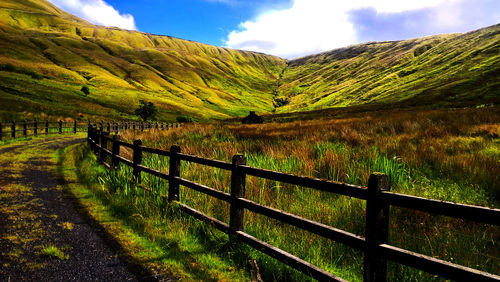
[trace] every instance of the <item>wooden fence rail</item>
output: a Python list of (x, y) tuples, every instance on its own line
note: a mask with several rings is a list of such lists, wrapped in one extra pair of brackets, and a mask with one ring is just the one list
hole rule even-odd
[[(244, 212), (248, 210), (302, 229), (360, 250), (364, 253), (363, 275), (365, 281), (386, 281), (387, 260), (402, 264), (450, 279), (472, 281), (500, 281), (500, 276), (484, 272), (402, 249), (388, 244), (389, 212), (390, 206), (394, 206), (500, 226), (500, 210), (476, 206), (451, 203), (390, 192), (389, 176), (375, 172), (370, 176), (367, 188), (358, 186), (287, 174), (248, 166), (244, 155), (235, 155), (231, 163), (182, 154), (179, 146), (173, 145), (169, 151), (144, 147), (141, 140), (136, 140), (132, 144), (121, 141), (119, 137), (109, 137), (109, 132), (104, 132), (101, 126), (88, 126), (88, 144), (104, 163), (107, 155), (112, 160), (108, 167), (116, 167), (120, 162), (132, 168), (136, 183), (141, 183), (141, 173), (147, 173), (161, 178), (169, 182), (168, 195), (163, 197), (174, 203), (184, 212), (211, 225), (229, 235), (230, 240), (244, 243), (320, 281), (342, 281), (344, 280), (297, 257), (260, 240), (244, 232)], [(366, 214), (365, 237), (359, 236), (355, 234), (256, 203), (245, 198), (245, 182), (247, 175), (278, 181), (366, 200)], [(231, 192), (227, 193), (202, 185), (180, 177), (180, 161), (186, 161), (231, 171)], [(229, 224), (220, 221), (180, 202), (179, 193), (180, 185), (197, 191), (226, 202), (230, 203), (230, 217)], [(169, 174), (142, 165), (143, 152), (169, 157)], [(120, 149), (123, 145), (133, 150), (132, 161), (120, 156)], [(139, 124), (139, 129), (150, 128), (150, 124)], [(148, 187), (138, 185), (144, 190), (151, 191)], [(108, 142), (112, 143), (111, 150), (107, 147)], [(137, 128), (134, 123), (130, 128)]]
[(10, 138), (27, 137), (52, 134), (86, 132), (90, 125), (96, 126), (102, 130), (106, 129), (107, 132), (117, 132), (124, 130), (135, 129), (136, 126), (142, 130), (147, 129), (161, 129), (178, 128), (180, 124), (170, 123), (128, 122), (107, 122), (101, 121), (97, 122), (85, 121), (52, 121), (35, 121), (25, 121), (4, 123), (0, 122), (0, 141)]

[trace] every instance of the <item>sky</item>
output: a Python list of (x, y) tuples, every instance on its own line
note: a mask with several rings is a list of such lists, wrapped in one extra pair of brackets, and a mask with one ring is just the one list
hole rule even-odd
[(48, 0), (64, 10), (96, 24), (176, 37), (224, 47), (261, 52), (291, 59), (369, 41), (401, 40), (438, 34), (464, 32), (500, 23), (500, 0), (310, 0), (144, 0)]

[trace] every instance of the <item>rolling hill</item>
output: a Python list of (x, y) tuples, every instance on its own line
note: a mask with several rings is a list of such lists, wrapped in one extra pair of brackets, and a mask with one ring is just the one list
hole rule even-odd
[[(133, 31), (95, 26), (60, 10), (45, 0), (9, 0), (0, 2), (0, 82), (0, 115), (3, 119), (12, 118), (11, 111), (25, 115), (70, 116), (120, 118), (133, 118), (132, 114), (140, 99), (152, 101), (160, 107), (160, 119), (171, 119), (180, 114), (190, 115), (204, 119), (245, 115), (250, 109), (265, 112), (273, 110), (272, 89), (276, 87), (276, 81), (285, 64), (285, 60), (272, 56), (252, 52), (232, 50), (166, 36), (159, 36)], [(80, 90), (83, 85), (90, 87), (90, 96), (85, 96)]]
[(284, 70), (277, 93), (277, 98), (281, 103), (280, 112), (320, 109), (331, 107), (341, 107), (368, 104), (394, 104), (414, 106), (422, 105), (443, 106), (452, 106), (460, 104), (478, 104), (498, 103), (500, 96), (500, 24), (464, 34), (441, 35), (410, 40), (366, 43), (335, 50), (290, 61), (288, 67)]
[[(464, 34), (442, 35), (410, 40), (361, 44), (289, 61), (271, 55), (223, 48), (171, 37), (93, 25), (61, 10), (44, 0), (5, 0), (0, 2), (0, 120), (54, 117), (135, 119), (133, 112), (141, 99), (154, 102), (160, 109), (160, 120), (171, 120), (180, 115), (189, 115), (198, 120), (219, 119), (246, 115), (250, 109), (262, 113), (282, 113), (359, 105), (392, 104), (408, 106), (425, 105), (444, 107), (459, 105), (496, 104), (500, 100), (500, 25)], [(88, 85), (91, 94), (86, 95), (79, 90)]]

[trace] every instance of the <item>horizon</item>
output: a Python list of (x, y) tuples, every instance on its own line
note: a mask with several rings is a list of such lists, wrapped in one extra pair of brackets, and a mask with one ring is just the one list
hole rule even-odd
[(94, 24), (174, 37), (227, 48), (251, 51), (272, 55), (287, 59), (293, 59), (368, 42), (396, 41), (445, 34), (468, 32), (500, 23), (500, 1), (490, 0), (426, 0), (406, 2), (389, 0), (353, 1), (348, 3), (326, 0), (258, 0), (252, 1), (230, 0), (174, 0), (170, 1), (150, 0), (137, 1), (125, 0), (48, 0), (53, 4), (65, 11), (75, 15)]

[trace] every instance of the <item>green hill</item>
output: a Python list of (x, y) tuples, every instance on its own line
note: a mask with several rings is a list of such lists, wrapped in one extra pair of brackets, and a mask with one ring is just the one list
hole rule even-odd
[[(140, 99), (152, 101), (159, 106), (161, 119), (171, 119), (182, 113), (205, 119), (244, 115), (250, 110), (265, 112), (273, 110), (272, 92), (276, 85), (276, 81), (285, 64), (284, 60), (276, 57), (252, 52), (232, 50), (165, 36), (159, 36), (138, 32), (95, 26), (60, 10), (45, 0), (8, 0), (0, 3), (0, 115), (3, 119), (12, 118), (11, 113), (16, 112), (21, 116), (31, 115), (66, 116), (130, 118)], [(80, 90), (83, 85), (90, 87), (90, 95), (86, 96)]]
[(276, 98), (280, 112), (298, 111), (369, 104), (400, 104), (412, 106), (422, 105), (443, 106), (451, 106), (459, 104), (496, 103), (500, 102), (500, 24), (465, 34), (442, 35), (410, 40), (385, 42), (366, 43), (293, 60), (283, 72)]
[[(417, 105), (448, 106), (462, 103), (473, 104), (499, 103), (500, 76), (500, 25), (465, 34), (444, 35), (412, 40), (361, 44), (290, 61), (264, 54), (217, 47), (171, 37), (97, 26), (62, 11), (45, 0), (2, 0), (0, 4), (0, 120), (26, 118), (64, 117), (134, 119), (133, 112), (141, 99), (154, 102), (160, 109), (160, 120), (171, 120), (180, 115), (188, 115), (198, 120), (219, 119), (246, 115), (250, 109), (262, 113), (278, 112), (282, 113), (345, 106), (396, 103), (412, 106)], [(90, 94), (86, 95), (81, 91), (82, 85), (90, 88)]]

